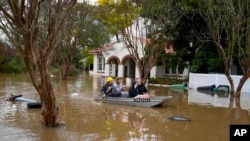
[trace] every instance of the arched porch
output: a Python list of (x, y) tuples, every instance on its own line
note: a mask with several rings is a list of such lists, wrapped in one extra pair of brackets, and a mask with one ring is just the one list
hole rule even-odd
[(105, 76), (109, 76), (118, 77), (118, 69), (119, 71), (118, 67), (120, 63), (120, 59), (116, 56), (113, 56), (109, 57), (105, 65)]
[(128, 78), (135, 78), (140, 75), (138, 75), (138, 70), (134, 61), (131, 55), (126, 55), (128, 56), (124, 56), (121, 62), (121, 63), (123, 66), (123, 77)]

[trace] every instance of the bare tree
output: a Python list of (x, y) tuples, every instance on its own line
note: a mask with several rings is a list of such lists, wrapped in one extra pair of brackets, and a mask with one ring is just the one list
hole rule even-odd
[[(165, 53), (165, 49), (170, 48), (172, 44), (173, 38), (174, 33), (175, 35), (175, 30), (178, 23), (181, 17), (182, 12), (181, 8), (178, 8), (178, 4), (173, 0), (160, 0), (154, 1), (148, 0), (144, 0), (140, 2), (142, 6), (141, 16), (146, 18), (143, 22), (141, 19), (135, 20), (133, 26), (130, 28), (126, 28), (123, 35), (125, 38), (125, 43), (127, 44), (130, 55), (134, 57), (133, 58), (139, 71), (140, 77), (145, 84), (152, 68), (157, 65), (161, 56)], [(144, 32), (142, 29), (144, 25)], [(144, 34), (144, 37), (140, 36)]]
[(66, 80), (67, 78), (68, 72), (70, 69), (70, 65), (71, 67), (74, 62), (72, 61), (78, 61), (80, 55), (82, 50), (87, 50), (92, 48), (101, 46), (104, 42), (105, 43), (109, 41), (108, 35), (105, 31), (105, 29), (103, 25), (99, 22), (97, 22), (96, 17), (96, 13), (100, 13), (99, 12), (100, 9), (96, 6), (90, 5), (86, 2), (81, 2), (83, 3), (77, 3), (74, 7), (72, 13), (67, 17), (64, 28), (61, 30), (60, 34), (60, 38), (61, 42), (56, 55), (52, 63), (54, 65), (57, 67), (62, 80)]
[(241, 79), (236, 91), (236, 96), (240, 96), (241, 89), (245, 82), (250, 76), (250, 53), (249, 55), (250, 41), (250, 1), (232, 0), (223, 1), (219, 0), (209, 1), (211, 0), (203, 0), (199, 2), (200, 6), (201, 10), (200, 10), (203, 17), (207, 23), (208, 29), (211, 37), (216, 46), (219, 53), (220, 57), (223, 62), (224, 66), (224, 72), (230, 84), (231, 89), (231, 93), (233, 96), (235, 92), (234, 85), (235, 85), (231, 76), (230, 71), (231, 65), (234, 60), (233, 56), (238, 52), (237, 57), (240, 65), (243, 72), (243, 76)]
[(42, 105), (42, 110), (43, 124), (46, 126), (53, 127), (59, 124), (57, 122), (58, 108), (56, 105), (56, 100), (48, 69), (58, 47), (59, 42), (58, 37), (59, 33), (62, 28), (66, 18), (70, 13), (73, 7), (77, 0), (29, 0), (31, 1), (23, 0), (1, 0), (0, 7), (1, 15), (4, 15), (6, 22), (9, 26), (11, 30), (5, 30), (12, 35), (10, 40), (20, 52), (24, 60), (26, 68), (28, 72), (31, 79), (33, 85), (39, 94)]

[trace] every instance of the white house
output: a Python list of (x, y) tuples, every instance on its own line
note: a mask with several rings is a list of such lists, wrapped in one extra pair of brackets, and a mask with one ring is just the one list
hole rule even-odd
[[(94, 49), (89, 51), (89, 54), (93, 54), (94, 56), (93, 69), (93, 75), (111, 76), (115, 77), (128, 78), (139, 78), (139, 73), (134, 61), (128, 50), (128, 47), (122, 39), (121, 35), (121, 40), (112, 42), (102, 47)], [(131, 25), (128, 29), (128, 30), (132, 31), (133, 35), (133, 41), (138, 42), (139, 48), (139, 55), (142, 59), (143, 57), (143, 53), (142, 55), (143, 48), (146, 43), (146, 33), (149, 31), (150, 27), (150, 22), (146, 21), (142, 18), (136, 21), (136, 24)], [(150, 77), (156, 78), (157, 77), (164, 77), (165, 74), (170, 72), (169, 71), (165, 66), (166, 60), (161, 60), (164, 62), (162, 66), (154, 66), (151, 71), (150, 73)], [(173, 49), (166, 49), (166, 53), (174, 53)], [(140, 31), (137, 30), (140, 29)], [(187, 72), (186, 69), (185, 72)], [(170, 73), (172, 73), (171, 70)]]

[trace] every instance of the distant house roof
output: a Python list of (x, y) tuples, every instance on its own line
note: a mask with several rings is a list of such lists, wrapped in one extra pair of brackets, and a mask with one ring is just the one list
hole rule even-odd
[[(100, 54), (101, 52), (110, 48), (116, 43), (118, 43), (118, 41), (114, 42), (113, 42), (102, 47), (95, 48), (88, 51), (89, 54)], [(147, 39), (138, 37), (134, 37), (135, 39), (143, 43), (147, 43), (149, 41)]]
[[(102, 47), (96, 48), (88, 51), (89, 54), (100, 54), (103, 53), (101, 52), (110, 48), (116, 43), (118, 43), (118, 41), (111, 43), (106, 45)], [(176, 53), (171, 45), (170, 48), (165, 48), (165, 53), (168, 54), (176, 54)], [(136, 37), (134, 37), (135, 39), (143, 43), (149, 43), (149, 40), (144, 38)]]

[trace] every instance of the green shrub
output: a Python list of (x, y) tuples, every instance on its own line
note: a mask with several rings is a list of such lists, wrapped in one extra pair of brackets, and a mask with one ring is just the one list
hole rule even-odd
[(23, 73), (25, 71), (25, 67), (22, 60), (20, 58), (16, 57), (10, 60), (10, 61), (5, 64), (2, 64), (0, 67), (1, 72), (12, 73)]
[(77, 68), (73, 65), (71, 65), (68, 71), (67, 75), (69, 76), (73, 76), (78, 74), (78, 72)]
[[(78, 71), (78, 69), (73, 65), (72, 64), (69, 68), (67, 75), (68, 76), (72, 76), (77, 75)], [(51, 66), (49, 70), (51, 74), (56, 75), (60, 74), (59, 73), (59, 72), (58, 68), (57, 68), (53, 66)]]
[(49, 70), (50, 74), (57, 75), (58, 73), (58, 69), (56, 67), (52, 66), (50, 66)]

